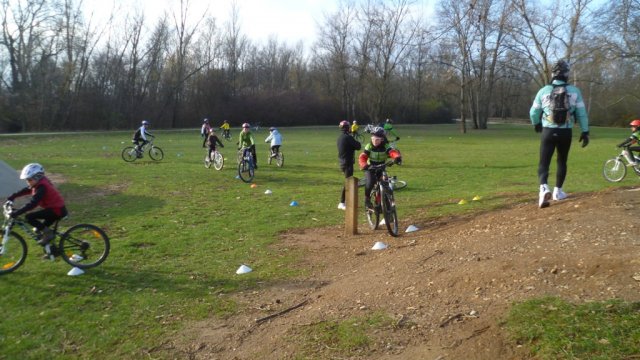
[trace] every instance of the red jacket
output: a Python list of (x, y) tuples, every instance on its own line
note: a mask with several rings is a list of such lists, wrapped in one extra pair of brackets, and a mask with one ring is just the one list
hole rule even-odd
[(61, 216), (63, 211), (62, 210), (65, 206), (64, 200), (59, 192), (51, 183), (47, 177), (43, 176), (32, 188), (26, 187), (8, 197), (12, 202), (15, 198), (32, 194), (32, 200), (20, 209), (15, 212), (21, 214), (31, 210), (37, 206), (47, 209), (52, 209), (56, 214)]

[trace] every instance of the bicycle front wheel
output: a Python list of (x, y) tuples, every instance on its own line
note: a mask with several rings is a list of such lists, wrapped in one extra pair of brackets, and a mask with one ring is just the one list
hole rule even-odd
[(248, 183), (252, 181), (254, 177), (254, 170), (253, 166), (251, 162), (246, 160), (243, 160), (238, 166), (238, 175), (239, 177), (243, 182)]
[(214, 162), (213, 160), (214, 168), (217, 170), (222, 170), (224, 165), (224, 158), (222, 154), (218, 152), (215, 152), (214, 157)]
[(163, 159), (164, 155), (164, 154), (161, 148), (154, 146), (149, 149), (149, 155), (151, 159), (155, 161), (159, 161)]
[(25, 240), (18, 234), (14, 232), (10, 232), (7, 237), (0, 245), (0, 275), (12, 272), (21, 266), (25, 261), (27, 253), (27, 246)]
[(103, 230), (96, 226), (89, 224), (78, 224), (68, 229), (61, 237), (58, 249), (63, 260), (73, 267), (77, 267), (83, 269), (95, 267), (104, 262), (109, 254), (110, 248), (110, 244), (109, 239)]
[(398, 237), (398, 228), (399, 228), (397, 215), (393, 193), (391, 189), (386, 189), (383, 193), (382, 200), (382, 207), (386, 226), (388, 231), (391, 236)]
[(284, 156), (282, 152), (278, 152), (278, 153), (275, 158), (276, 160), (276, 164), (278, 167), (282, 167), (284, 164)]
[(603, 175), (605, 179), (611, 182), (620, 182), (626, 175), (627, 170), (625, 165), (622, 161), (617, 158), (607, 160), (604, 164), (603, 171)]
[(121, 155), (122, 159), (127, 162), (132, 162), (136, 160), (137, 158), (137, 153), (134, 147), (132, 146), (128, 146), (123, 149)]

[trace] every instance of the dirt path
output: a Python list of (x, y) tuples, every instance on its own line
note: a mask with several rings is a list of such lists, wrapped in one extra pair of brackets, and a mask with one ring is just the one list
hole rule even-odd
[[(307, 255), (298, 266), (309, 271), (309, 275), (302, 279), (265, 286), (250, 293), (239, 294), (238, 299), (248, 310), (230, 319), (208, 319), (192, 325), (182, 336), (172, 340), (169, 347), (174, 354), (195, 359), (242, 359), (345, 358), (326, 347), (305, 345), (301, 339), (310, 325), (383, 313), (393, 318), (393, 323), (372, 334), (374, 341), (366, 350), (349, 358), (377, 359), (527, 359), (526, 350), (508, 341), (500, 323), (512, 302), (549, 295), (577, 302), (618, 298), (630, 301), (640, 301), (640, 282), (634, 279), (640, 272), (640, 231), (637, 212), (640, 200), (633, 188), (575, 196), (540, 211), (533, 202), (502, 210), (466, 217), (443, 219), (429, 223), (416, 219), (402, 223), (403, 229), (412, 223), (421, 230), (392, 238), (382, 231), (371, 232), (364, 225), (359, 229), (363, 235), (344, 237), (340, 227), (285, 233), (276, 251), (285, 251), (289, 247), (304, 248)], [(258, 324), (256, 320), (303, 303), (300, 307)], [(391, 246), (382, 252), (369, 250), (375, 241), (383, 241)]]

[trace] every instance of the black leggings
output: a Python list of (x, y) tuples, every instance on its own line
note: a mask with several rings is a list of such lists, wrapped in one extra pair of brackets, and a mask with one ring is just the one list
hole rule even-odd
[(369, 170), (365, 171), (365, 200), (370, 199), (370, 195), (373, 188), (376, 182), (381, 176), (382, 171), (380, 170)]
[[(350, 177), (353, 176), (354, 166), (354, 164), (342, 164), (341, 167), (341, 172), (342, 170), (345, 176), (345, 179)], [(344, 186), (344, 184), (342, 189), (341, 196), (341, 203), (345, 203), (345, 194), (346, 190)]]
[(538, 170), (539, 184), (548, 184), (549, 168), (554, 152), (557, 148), (557, 157), (556, 155), (557, 168), (556, 181), (555, 186), (561, 188), (565, 180), (567, 172), (567, 162), (572, 140), (572, 130), (569, 128), (543, 128), (540, 146), (540, 156)]
[[(25, 218), (30, 225), (40, 230), (51, 225), (56, 221), (64, 217), (68, 214), (66, 208), (63, 206), (61, 215), (57, 215), (53, 210), (48, 208), (28, 213), (25, 216)], [(38, 221), (43, 219), (43, 222)]]

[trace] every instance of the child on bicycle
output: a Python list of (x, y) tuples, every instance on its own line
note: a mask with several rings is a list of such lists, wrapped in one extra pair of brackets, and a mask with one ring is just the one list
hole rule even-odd
[(353, 120), (350, 130), (351, 134), (354, 136), (356, 136), (357, 135), (359, 130), (359, 126), (356, 120)]
[(207, 117), (203, 120), (203, 124), (201, 128), (201, 137), (203, 137), (203, 142), (202, 147), (205, 148), (207, 143), (210, 132), (212, 128)]
[(223, 132), (223, 137), (229, 139), (230, 137), (230, 125), (228, 121), (229, 120), (224, 120), (222, 126), (221, 124), (220, 128)]
[(363, 153), (360, 154), (359, 159), (359, 163), (360, 169), (365, 171), (365, 206), (368, 210), (372, 210), (373, 208), (370, 197), (371, 192), (375, 183), (381, 174), (381, 171), (376, 169), (369, 170), (369, 166), (384, 164), (387, 160), (389, 158), (393, 159), (394, 163), (400, 165), (403, 160), (399, 151), (391, 147), (388, 142), (385, 142), (385, 132), (383, 128), (377, 126), (371, 133), (371, 142), (365, 145)]
[(210, 157), (211, 162), (212, 161), (214, 160), (212, 155), (216, 150), (216, 144), (220, 145), (220, 147), (224, 147), (223, 143), (220, 140), (217, 136), (214, 128), (210, 128), (209, 133), (207, 137), (207, 143), (209, 148), (209, 152), (208, 153)]
[(242, 123), (242, 130), (240, 133), (238, 145), (238, 151), (244, 147), (249, 148), (251, 152), (253, 160), (254, 165), (254, 169), (258, 169), (256, 152), (255, 147), (255, 141), (253, 136), (250, 130), (250, 125), (247, 123)]
[(140, 159), (142, 156), (142, 149), (149, 141), (147, 138), (147, 136), (154, 138), (152, 134), (147, 131), (147, 127), (151, 124), (147, 120), (143, 120), (140, 127), (135, 132), (133, 136), (132, 142), (136, 145), (136, 149), (137, 155)]
[(631, 121), (630, 125), (632, 133), (625, 141), (616, 146), (625, 148), (623, 152), (625, 157), (629, 163), (629, 166), (635, 166), (640, 165), (635, 159), (635, 156), (633, 155), (633, 151), (640, 152), (640, 146), (629, 146), (637, 143), (640, 139), (640, 119), (635, 120)]
[(265, 143), (271, 142), (271, 147), (270, 145), (271, 153), (270, 158), (274, 157), (278, 154), (280, 146), (282, 145), (282, 137), (278, 130), (274, 127), (270, 127), (269, 132), (270, 130), (270, 132), (269, 136), (265, 139)]
[(19, 209), (13, 210), (10, 216), (15, 218), (39, 206), (43, 209), (31, 212), (25, 215), (26, 221), (36, 229), (40, 236), (38, 243), (43, 246), (47, 245), (55, 236), (54, 232), (49, 228), (54, 222), (64, 217), (68, 214), (64, 200), (59, 192), (45, 175), (44, 167), (37, 163), (30, 163), (23, 168), (19, 178), (27, 181), (28, 186), (9, 196), (7, 201), (12, 203), (17, 198), (31, 194), (32, 196), (29, 202)]

